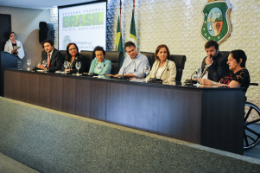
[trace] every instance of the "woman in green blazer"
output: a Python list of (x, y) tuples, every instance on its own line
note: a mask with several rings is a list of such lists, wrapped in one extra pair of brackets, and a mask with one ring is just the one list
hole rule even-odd
[(92, 60), (89, 72), (89, 74), (95, 74), (102, 75), (111, 74), (111, 67), (112, 69), (111, 61), (104, 58), (106, 53), (102, 47), (98, 46), (94, 49), (93, 53), (93, 57), (97, 57), (96, 58)]

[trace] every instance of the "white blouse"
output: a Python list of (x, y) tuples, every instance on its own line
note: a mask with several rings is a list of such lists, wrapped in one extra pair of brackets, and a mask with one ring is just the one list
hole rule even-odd
[(156, 78), (159, 79), (160, 79), (164, 70), (164, 67), (161, 67), (160, 69), (159, 67), (156, 73)]

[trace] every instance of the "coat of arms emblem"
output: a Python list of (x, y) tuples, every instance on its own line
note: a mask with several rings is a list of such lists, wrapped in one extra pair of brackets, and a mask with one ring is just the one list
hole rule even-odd
[(232, 7), (229, 1), (227, 0), (209, 0), (208, 2), (203, 9), (202, 14), (203, 12), (204, 20), (202, 26), (201, 33), (202, 37), (207, 41), (210, 40), (214, 40), (218, 42), (219, 44), (221, 43), (230, 35), (231, 31), (230, 15)]

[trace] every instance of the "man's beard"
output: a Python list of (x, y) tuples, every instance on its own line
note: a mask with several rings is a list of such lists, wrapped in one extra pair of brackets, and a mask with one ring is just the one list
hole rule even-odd
[(216, 52), (215, 55), (212, 56), (211, 54), (210, 57), (214, 60), (215, 60), (218, 54), (218, 52)]

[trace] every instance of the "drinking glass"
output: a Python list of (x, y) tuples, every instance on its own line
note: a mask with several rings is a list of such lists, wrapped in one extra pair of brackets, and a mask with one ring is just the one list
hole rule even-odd
[(27, 59), (27, 63), (28, 67), (27, 70), (30, 71), (31, 59)]
[[(43, 59), (42, 64), (44, 67), (44, 68), (46, 67), (47, 63), (47, 62), (48, 61), (44, 60)], [(44, 73), (45, 72), (47, 71), (44, 69)]]
[(191, 77), (191, 81), (192, 80), (196, 78), (197, 79), (198, 70), (196, 68)]
[(202, 73), (201, 68), (198, 69), (197, 80), (197, 86), (201, 85), (200, 84), (201, 75)]
[[(69, 64), (69, 62), (68, 61), (64, 61), (64, 66), (65, 70), (64, 71), (68, 68)], [(67, 72), (64, 73), (67, 74)]]
[(79, 74), (79, 70), (81, 67), (81, 62), (77, 61), (76, 64), (76, 69), (78, 70), (77, 75), (77, 76), (81, 75)]
[(150, 66), (148, 65), (149, 66), (144, 66), (144, 73), (146, 74), (146, 78), (149, 74), (150, 72)]

